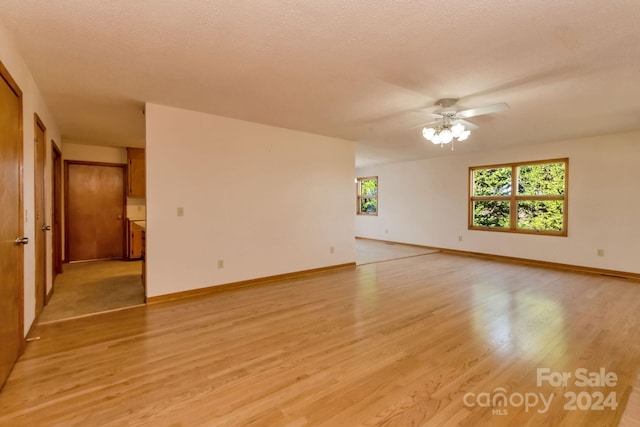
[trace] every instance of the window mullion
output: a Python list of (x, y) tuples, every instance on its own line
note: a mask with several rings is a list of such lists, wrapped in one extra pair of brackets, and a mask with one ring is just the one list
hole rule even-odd
[(471, 199), (473, 201), (479, 201), (488, 200), (492, 201), (494, 200), (507, 201), (511, 200), (511, 196), (472, 196)]
[(510, 202), (510, 229), (515, 231), (517, 228), (517, 203), (516, 199), (517, 189), (517, 168), (514, 164), (512, 167), (512, 184)]
[(561, 201), (565, 200), (565, 199), (564, 195), (550, 195), (534, 196), (520, 195), (515, 198), (519, 201), (548, 201), (557, 200)]

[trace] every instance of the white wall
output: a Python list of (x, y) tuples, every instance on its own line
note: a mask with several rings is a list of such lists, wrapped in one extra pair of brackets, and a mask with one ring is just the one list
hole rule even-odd
[(109, 147), (86, 144), (67, 143), (65, 142), (62, 147), (63, 152), (62, 154), (63, 160), (88, 161), (108, 163), (125, 164), (127, 163), (127, 153), (126, 148), (116, 147)]
[[(52, 163), (51, 146), (51, 139), (55, 140), (58, 145), (61, 141), (60, 133), (50, 111), (44, 102), (40, 92), (31, 74), (20, 53), (10, 37), (4, 25), (0, 22), (0, 59), (22, 91), (23, 95), (23, 200), (25, 212), (24, 217), (24, 233), (31, 243), (35, 241), (35, 230), (33, 218), (35, 207), (35, 199), (34, 184), (35, 180), (34, 113), (37, 113), (46, 127), (45, 201), (45, 213), (51, 224), (51, 167)], [(35, 245), (30, 243), (24, 247), (24, 330), (26, 335), (35, 318)], [(47, 246), (47, 277), (46, 290), (50, 291), (52, 284), (52, 278), (50, 273), (52, 258), (51, 233), (48, 233)]]
[[(152, 104), (146, 104), (147, 205), (147, 296), (155, 296), (204, 287), (352, 262), (355, 260), (353, 211), (354, 207), (353, 179), (355, 159), (353, 142)], [(184, 216), (177, 217), (177, 207), (184, 208)], [(216, 268), (219, 259), (224, 260), (224, 269)]]
[[(356, 170), (356, 176), (379, 175), (379, 217), (358, 216), (356, 220), (356, 236), (468, 251), (485, 253), (636, 273), (640, 273), (640, 198), (638, 170), (640, 166), (640, 132), (634, 132), (512, 148), (498, 151), (470, 153), (432, 159), (373, 166)], [(468, 230), (468, 167), (508, 162), (551, 159), (569, 157), (568, 237), (558, 237)], [(599, 248), (604, 249), (605, 257), (596, 256)], [(458, 243), (458, 236), (463, 236), (463, 241)]]

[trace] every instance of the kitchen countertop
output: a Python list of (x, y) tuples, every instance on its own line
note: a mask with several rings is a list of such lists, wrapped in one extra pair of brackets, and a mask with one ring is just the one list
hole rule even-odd
[(134, 220), (136, 221), (131, 221), (135, 224), (141, 227), (141, 228), (146, 230), (146, 220)]

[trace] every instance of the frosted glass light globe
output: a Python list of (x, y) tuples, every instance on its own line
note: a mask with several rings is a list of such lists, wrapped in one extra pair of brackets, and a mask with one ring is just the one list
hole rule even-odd
[(460, 136), (458, 137), (458, 141), (462, 141), (466, 140), (469, 136), (471, 131), (467, 130), (463, 132), (462, 132)]
[(435, 129), (431, 128), (423, 128), (423, 134), (424, 138), (431, 141), (433, 138), (435, 134)]
[(439, 134), (439, 137), (441, 141), (443, 144), (447, 144), (451, 142), (453, 138), (453, 135), (451, 131), (447, 129), (443, 129)]
[(454, 137), (459, 137), (465, 130), (465, 126), (460, 123), (456, 123), (456, 124), (452, 126), (451, 131)]

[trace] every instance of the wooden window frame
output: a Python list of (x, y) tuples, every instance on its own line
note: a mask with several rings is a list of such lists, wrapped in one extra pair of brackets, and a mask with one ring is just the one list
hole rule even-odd
[[(553, 159), (486, 165), (469, 167), (469, 177), (468, 181), (469, 189), (468, 194), (469, 198), (468, 211), (468, 229), (471, 230), (505, 232), (510, 233), (544, 235), (566, 237), (568, 234), (568, 204), (569, 158), (557, 158)], [(542, 164), (552, 164), (555, 163), (564, 163), (564, 195), (548, 195), (540, 196), (518, 195), (517, 190), (518, 179), (517, 172), (518, 167), (522, 166)], [(563, 227), (562, 231), (521, 229), (517, 228), (517, 205), (519, 201), (553, 201), (558, 200), (563, 201)], [(507, 196), (474, 196), (474, 179), (473, 172), (476, 170), (487, 169), (495, 169), (497, 168), (511, 168), (511, 195)], [(509, 201), (510, 205), (510, 226), (506, 228), (474, 226), (473, 221), (473, 202), (482, 200)]]
[[(378, 194), (379, 190), (378, 183), (378, 176), (371, 176), (367, 177), (361, 177), (356, 179), (356, 214), (366, 216), (378, 216), (379, 208), (379, 203)], [(361, 181), (372, 180), (375, 179), (376, 183), (376, 195), (361, 195)], [(360, 209), (361, 203), (361, 199), (376, 199), (376, 212), (372, 213), (362, 212)]]

